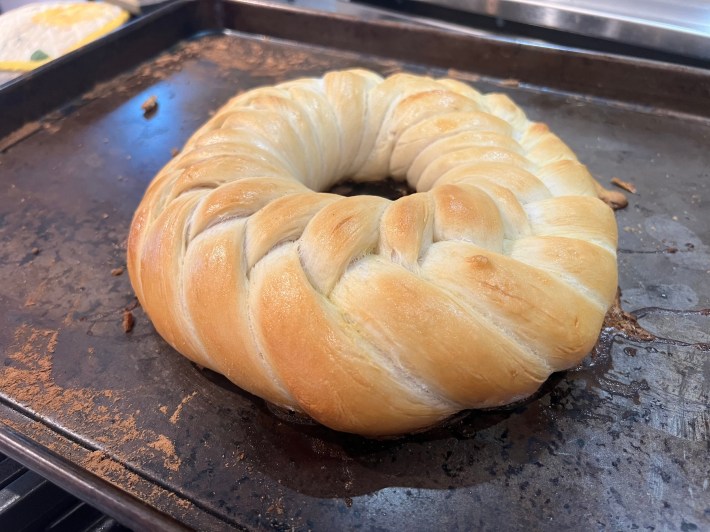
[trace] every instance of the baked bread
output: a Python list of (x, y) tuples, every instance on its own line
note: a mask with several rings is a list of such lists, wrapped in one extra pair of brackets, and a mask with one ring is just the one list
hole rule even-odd
[[(334, 429), (370, 436), (401, 434), (426, 428), (462, 409), (502, 406), (531, 395), (551, 373), (575, 366), (592, 349), (617, 286), (616, 248), (617, 231), (613, 213), (598, 197), (599, 186), (569, 148), (542, 123), (532, 123), (506, 95), (481, 93), (458, 81), (399, 74), (383, 79), (370, 71), (349, 70), (253, 90), (233, 98), (188, 141), (184, 149), (153, 179), (134, 217), (128, 244), (128, 267), (134, 291), (160, 334), (177, 350), (196, 363), (223, 374), (240, 387), (272, 403), (301, 412)], [(418, 192), (393, 201), (373, 196), (344, 197), (323, 192), (345, 178), (365, 182), (387, 177), (406, 181)]]

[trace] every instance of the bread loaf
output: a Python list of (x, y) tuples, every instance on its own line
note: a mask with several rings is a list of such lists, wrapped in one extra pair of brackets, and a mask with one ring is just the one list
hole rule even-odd
[[(128, 246), (128, 267), (133, 288), (157, 330), (180, 354), (225, 376), (239, 386), (271, 403), (301, 412), (334, 429), (370, 436), (401, 434), (431, 426), (460, 410), (504, 405), (531, 395), (551, 373), (577, 365), (593, 346), (617, 286), (616, 246), (617, 231), (613, 213), (597, 196), (598, 185), (570, 149), (542, 123), (532, 123), (505, 94), (483, 94), (458, 81), (399, 74), (384, 79), (366, 70), (347, 70), (252, 90), (233, 98), (202, 127), (152, 181), (133, 219)], [(325, 192), (341, 180), (372, 181), (387, 177), (406, 181), (417, 192), (394, 201), (374, 196), (343, 197)]]

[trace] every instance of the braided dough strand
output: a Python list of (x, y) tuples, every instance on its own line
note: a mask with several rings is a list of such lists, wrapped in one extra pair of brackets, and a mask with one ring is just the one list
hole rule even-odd
[[(371, 436), (399, 434), (424, 429), (462, 409), (499, 406), (530, 396), (551, 373), (574, 366), (591, 350), (615, 291), (617, 230), (612, 211), (596, 196), (600, 188), (571, 150), (543, 124), (529, 122), (520, 108), (502, 94), (483, 95), (461, 82), (398, 74), (385, 79), (365, 70), (348, 70), (252, 90), (233, 98), (187, 142), (185, 149), (154, 178), (136, 212), (129, 237), (127, 265), (135, 292), (159, 333), (177, 350), (197, 363), (223, 374), (242, 388), (278, 405), (305, 413), (331, 428)], [(343, 197), (325, 192), (341, 180), (372, 181), (389, 176), (409, 183), (417, 192), (394, 201), (372, 196)]]

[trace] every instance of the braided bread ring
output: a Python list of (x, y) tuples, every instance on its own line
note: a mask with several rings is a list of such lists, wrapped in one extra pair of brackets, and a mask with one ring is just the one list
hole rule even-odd
[[(531, 395), (551, 373), (574, 366), (592, 349), (616, 290), (616, 225), (612, 211), (597, 197), (599, 187), (571, 150), (543, 124), (529, 122), (522, 111), (504, 94), (483, 95), (461, 82), (399, 74), (383, 79), (370, 71), (350, 70), (249, 91), (232, 99), (188, 141), (183, 151), (153, 179), (134, 217), (128, 243), (128, 265), (133, 288), (158, 331), (173, 347), (193, 361), (221, 373), (242, 388), (277, 405), (303, 412), (330, 428), (371, 436), (400, 434), (428, 427), (462, 409), (500, 406)], [(323, 192), (345, 178), (369, 182), (389, 176), (406, 181), (418, 192), (394, 201), (372, 196), (344, 197)]]

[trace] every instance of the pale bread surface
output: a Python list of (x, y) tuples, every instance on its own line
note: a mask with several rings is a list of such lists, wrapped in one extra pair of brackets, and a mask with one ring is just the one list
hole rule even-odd
[[(423, 429), (462, 409), (500, 406), (530, 396), (551, 373), (577, 365), (592, 348), (617, 287), (617, 229), (612, 211), (597, 196), (600, 187), (570, 149), (543, 124), (530, 122), (509, 98), (500, 94), (483, 95), (461, 82), (398, 74), (385, 79), (367, 70), (350, 70), (249, 91), (232, 99), (190, 139), (183, 150), (152, 181), (135, 215), (128, 243), (128, 267), (135, 293), (161, 335), (180, 352), (197, 363), (221, 373), (242, 388), (277, 405), (305, 413), (330, 428), (371, 436), (399, 434)], [(345, 178), (364, 182), (389, 177), (406, 181), (418, 192), (395, 201), (373, 196), (343, 197), (323, 192)]]

